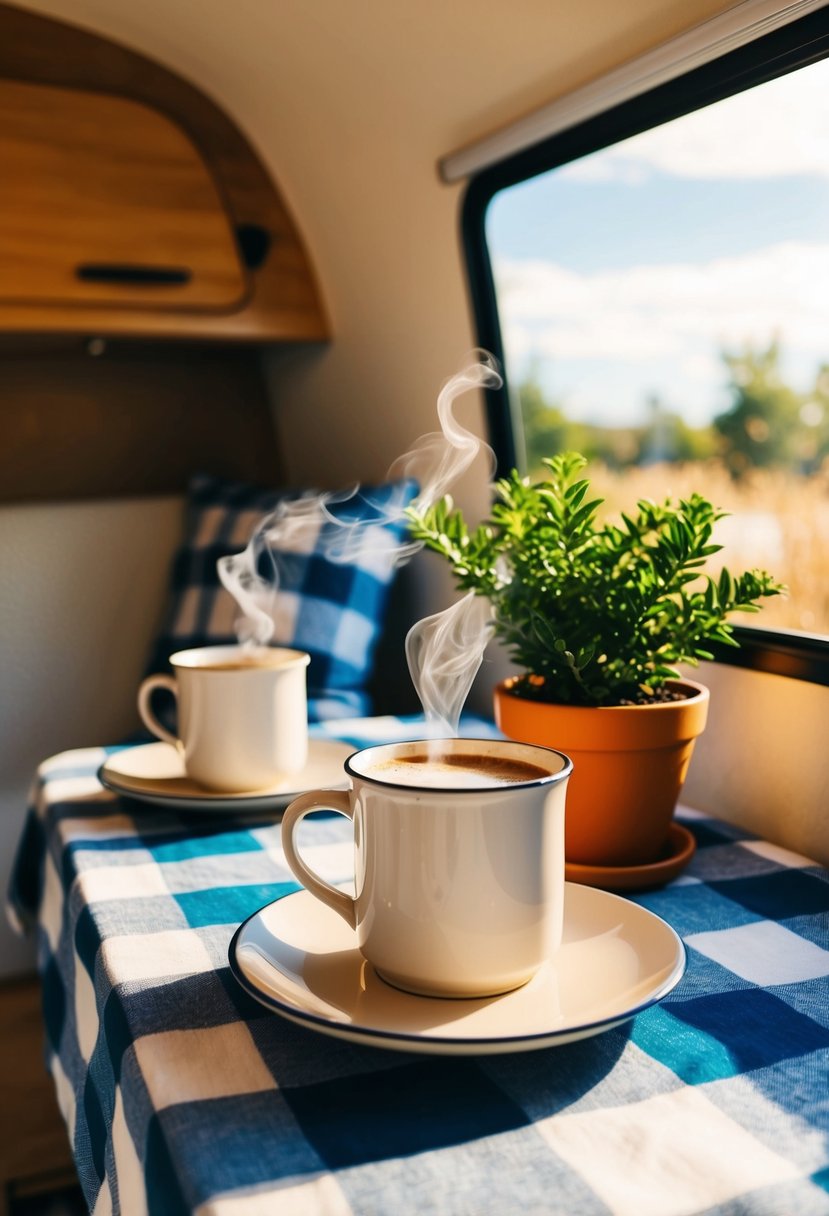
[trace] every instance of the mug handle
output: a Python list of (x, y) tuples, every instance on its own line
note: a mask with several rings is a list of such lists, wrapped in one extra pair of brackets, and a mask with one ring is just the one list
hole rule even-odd
[(177, 698), (177, 685), (174, 677), (166, 674), (155, 674), (146, 678), (139, 687), (138, 696), (138, 710), (143, 722), (148, 729), (161, 740), (170, 744), (180, 750), (181, 745), (179, 740), (160, 723), (152, 710), (150, 702), (153, 692), (158, 688), (165, 688)]
[(314, 810), (331, 810), (353, 820), (354, 809), (352, 805), (349, 791), (320, 790), (303, 794), (292, 802), (284, 811), (281, 832), (282, 846), (288, 865), (296, 877), (307, 890), (342, 916), (352, 929), (356, 928), (356, 906), (353, 897), (339, 890), (310, 870), (297, 851), (294, 838), (296, 830), (304, 817)]

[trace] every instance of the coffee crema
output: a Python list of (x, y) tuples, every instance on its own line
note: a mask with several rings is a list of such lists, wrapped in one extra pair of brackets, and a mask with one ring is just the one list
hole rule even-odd
[(288, 658), (278, 659), (253, 659), (247, 660), (231, 660), (190, 666), (188, 670), (208, 672), (233, 672), (257, 670), (272, 670), (286, 665), (292, 661)]
[(366, 777), (392, 783), (420, 787), (462, 789), (488, 788), (494, 786), (533, 782), (553, 775), (551, 769), (510, 757), (479, 753), (458, 753), (432, 754), (424, 752), (395, 757), (366, 769)]

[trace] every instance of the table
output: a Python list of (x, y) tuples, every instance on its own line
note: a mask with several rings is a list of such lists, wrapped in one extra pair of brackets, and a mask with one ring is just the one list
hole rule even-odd
[[(407, 1055), (339, 1041), (281, 1019), (246, 996), (229, 973), (226, 948), (236, 927), (251, 912), (297, 887), (283, 861), (274, 817), (189, 816), (116, 798), (94, 776), (110, 749), (95, 748), (54, 756), (38, 772), (12, 881), (8, 909), (18, 924), (37, 933), (48, 1058), (86, 1199), (96, 1215), (194, 1212), (202, 1216), (306, 1216), (545, 1213), (674, 1216), (690, 1213), (827, 1214), (829, 1204), (829, 873), (802, 857), (682, 807), (679, 814), (697, 836), (698, 850), (688, 870), (668, 887), (635, 897), (678, 930), (688, 948), (688, 971), (669, 997), (622, 1027), (572, 1044), (519, 1054), (453, 1058)], [(350, 869), (349, 827), (341, 818), (317, 819), (309, 860), (344, 878)], [(314, 734), (358, 744), (417, 735), (417, 720), (384, 718), (317, 726)], [(480, 723), (466, 723), (464, 734), (482, 733)]]

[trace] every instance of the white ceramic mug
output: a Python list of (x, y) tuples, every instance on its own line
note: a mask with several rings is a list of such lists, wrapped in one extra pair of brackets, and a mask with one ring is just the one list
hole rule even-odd
[[(514, 989), (529, 980), (561, 944), (564, 888), (564, 814), (566, 787), (573, 765), (565, 755), (545, 747), (500, 740), (449, 739), (381, 745), (356, 752), (344, 765), (353, 787), (348, 791), (315, 791), (296, 798), (283, 813), (282, 845), (291, 870), (307, 890), (339, 913), (356, 930), (358, 947), (379, 974), (394, 986), (419, 994), (446, 997), (488, 996)], [(336, 888), (310, 870), (297, 851), (296, 830), (305, 815), (320, 808), (337, 811), (353, 820), (355, 848), (355, 897)]]
[[(233, 793), (270, 787), (305, 767), (308, 749), (306, 672), (310, 655), (293, 649), (265, 647), (250, 652), (236, 645), (193, 648), (173, 654), (170, 659), (175, 675), (159, 674), (145, 678), (138, 691), (138, 708), (143, 722), (154, 735), (182, 751), (188, 776), (206, 788)], [(177, 699), (178, 737), (166, 729), (153, 712), (150, 699), (157, 688), (169, 689)]]

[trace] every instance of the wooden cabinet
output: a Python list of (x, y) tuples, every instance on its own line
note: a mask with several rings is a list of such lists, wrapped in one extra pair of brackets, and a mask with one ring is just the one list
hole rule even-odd
[(9, 304), (50, 304), (73, 308), (95, 305), (193, 311), (232, 312), (240, 308), (250, 288), (229, 215), (206, 163), (180, 127), (147, 106), (131, 100), (95, 92), (0, 80), (0, 158), (4, 182), (0, 195), (0, 300)]
[(241, 130), (211, 98), (163, 65), (91, 32), (0, 2), (0, 335), (184, 338), (200, 341), (317, 342), (330, 338), (329, 324), (310, 257), (276, 183)]

